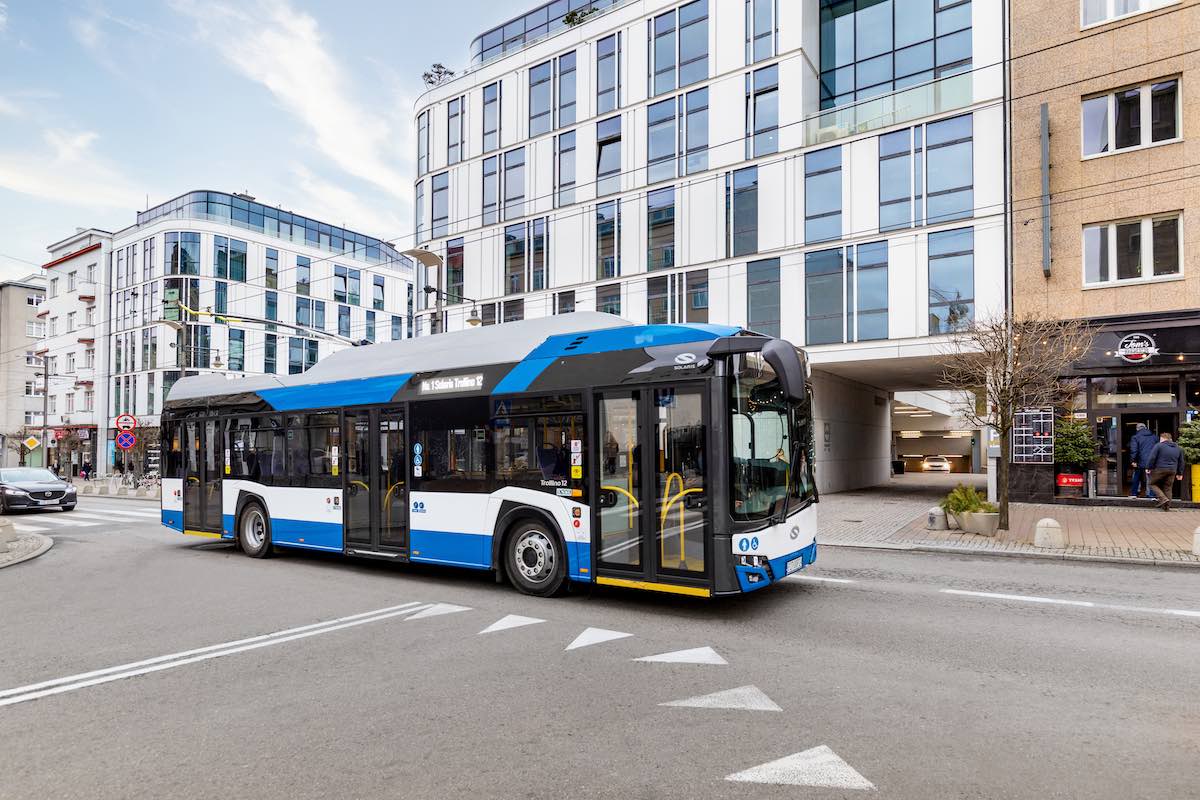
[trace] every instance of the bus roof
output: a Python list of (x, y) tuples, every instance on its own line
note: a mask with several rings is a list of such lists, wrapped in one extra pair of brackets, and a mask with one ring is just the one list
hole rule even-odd
[[(174, 384), (167, 399), (168, 404), (216, 397), (257, 396), (278, 410), (326, 405), (332, 400), (338, 405), (385, 402), (415, 374), (508, 364), (516, 364), (492, 390), (496, 393), (522, 391), (532, 379), (547, 362), (561, 357), (718, 339), (741, 332), (739, 327), (707, 324), (640, 325), (610, 314), (583, 311), (345, 349), (328, 356), (303, 373), (294, 375), (254, 375), (233, 380), (216, 373), (182, 378)], [(589, 335), (604, 330), (605, 336)]]

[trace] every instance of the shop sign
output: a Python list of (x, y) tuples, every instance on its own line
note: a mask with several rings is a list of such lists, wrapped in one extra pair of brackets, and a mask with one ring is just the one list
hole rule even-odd
[(1131, 333), (1122, 338), (1114, 352), (1117, 357), (1129, 363), (1142, 363), (1148, 361), (1151, 357), (1160, 354), (1157, 345), (1152, 335), (1141, 333)]
[(1082, 488), (1084, 484), (1084, 476), (1081, 474), (1058, 474), (1056, 481), (1059, 488)]

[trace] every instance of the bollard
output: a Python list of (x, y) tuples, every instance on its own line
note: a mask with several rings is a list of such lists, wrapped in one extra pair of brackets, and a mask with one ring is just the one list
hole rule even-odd
[(138, 498), (142, 498), (147, 497), (148, 493), (148, 489), (145, 487), (139, 487), (135, 489), (134, 496)]
[(1067, 539), (1061, 525), (1055, 520), (1051, 518), (1043, 518), (1036, 523), (1033, 543), (1035, 547), (1051, 549), (1065, 549), (1067, 545)]
[(943, 531), (948, 529), (946, 512), (940, 507), (934, 507), (928, 510), (927, 521), (927, 529), (935, 531)]
[(1194, 532), (1192, 551), (1193, 556), (1194, 555), (1200, 556), (1200, 527), (1197, 527)]

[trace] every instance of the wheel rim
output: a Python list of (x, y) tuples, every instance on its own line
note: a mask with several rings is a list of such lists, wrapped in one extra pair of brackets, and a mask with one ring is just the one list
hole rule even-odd
[(265, 521), (260, 511), (256, 509), (249, 510), (243, 519), (242, 528), (243, 540), (250, 548), (256, 550), (262, 547), (265, 541), (266, 531)]
[(556, 564), (556, 549), (554, 544), (546, 534), (537, 530), (529, 530), (520, 534), (515, 543), (513, 552), (516, 569), (527, 582), (534, 584), (541, 584), (549, 580), (555, 572)]

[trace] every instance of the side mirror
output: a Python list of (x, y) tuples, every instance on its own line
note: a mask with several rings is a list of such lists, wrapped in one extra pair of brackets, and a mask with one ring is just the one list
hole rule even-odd
[(777, 374), (788, 398), (794, 401), (803, 401), (806, 397), (807, 366), (799, 351), (787, 341), (773, 338), (762, 346), (762, 356)]

